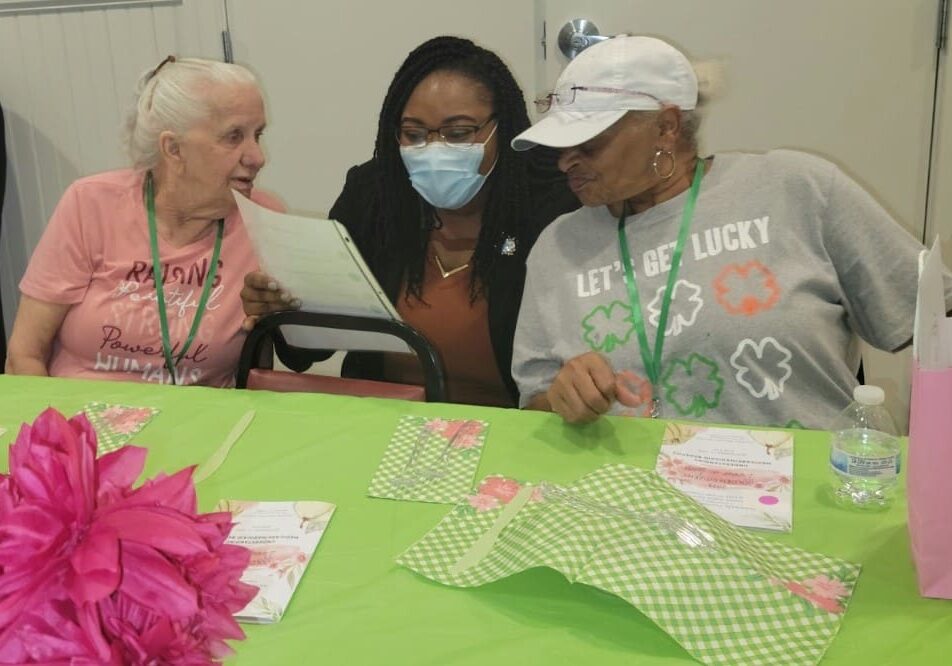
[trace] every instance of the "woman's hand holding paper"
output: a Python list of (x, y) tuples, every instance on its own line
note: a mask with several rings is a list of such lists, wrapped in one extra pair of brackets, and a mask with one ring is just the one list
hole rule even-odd
[(255, 325), (259, 316), (273, 312), (292, 309), (297, 309), (301, 307), (301, 301), (282, 288), (275, 279), (263, 272), (257, 271), (246, 274), (241, 295), (243, 309), (246, 315), (242, 325), (243, 329), (250, 331)]

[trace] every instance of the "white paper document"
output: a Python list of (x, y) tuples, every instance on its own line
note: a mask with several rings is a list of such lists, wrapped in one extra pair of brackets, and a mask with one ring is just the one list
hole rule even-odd
[(788, 532), (792, 530), (793, 460), (793, 435), (787, 432), (733, 429), (669, 423), (666, 428), (656, 467), (658, 473), (679, 490), (721, 517), (738, 526)]
[[(302, 310), (400, 320), (399, 316), (364, 261), (343, 225), (335, 221), (304, 217), (272, 211), (237, 193), (235, 198), (263, 270), (274, 278), (291, 294), (302, 301)], [(335, 350), (360, 350), (409, 352), (407, 345), (393, 336), (372, 333), (298, 326), (283, 326), (282, 333), (289, 344), (301, 347)]]
[(281, 619), (336, 508), (334, 504), (318, 501), (276, 502), (257, 502), (226, 500), (219, 504), (218, 511), (231, 511), (235, 524), (226, 542), (248, 548), (251, 552), (251, 561), (240, 579), (244, 582), (258, 587), (259, 591), (252, 601), (235, 616), (238, 621), (253, 623), (273, 623)]

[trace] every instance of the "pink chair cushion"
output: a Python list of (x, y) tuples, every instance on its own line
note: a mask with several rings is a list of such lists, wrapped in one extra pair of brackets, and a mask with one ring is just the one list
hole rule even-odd
[(345, 378), (260, 369), (251, 369), (246, 383), (249, 390), (268, 390), (282, 392), (311, 392), (420, 401), (425, 401), (425, 391), (422, 386), (358, 379)]

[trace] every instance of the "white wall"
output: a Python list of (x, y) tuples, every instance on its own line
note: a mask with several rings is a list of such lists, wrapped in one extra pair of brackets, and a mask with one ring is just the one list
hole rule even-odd
[[(952, 44), (948, 44), (939, 61), (939, 80), (937, 116), (937, 126), (932, 177), (933, 193), (931, 197), (929, 216), (925, 237), (927, 245), (931, 244), (936, 235), (942, 239), (943, 256), (947, 266), (952, 266), (952, 63), (950, 59), (952, 52)], [(948, 38), (952, 41), (952, 27)]]
[(533, 74), (532, 3), (527, 0), (482, 0), (470, 3), (408, 0), (388, 4), (379, 0), (323, 0), (314, 3), (297, 0), (227, 0), (236, 61), (250, 66), (261, 77), (268, 108), (269, 126), (263, 143), (270, 162), (258, 177), (257, 184), (277, 192), (293, 210), (325, 214), (341, 190), (347, 168), (371, 158), (380, 107), (393, 74), (409, 52), (426, 39), (443, 33), (469, 38), (498, 53), (528, 90)]
[(214, 0), (184, 0), (181, 5), (0, 15), (0, 101), (4, 108), (8, 166), (0, 245), (0, 282), (7, 336), (13, 323), (18, 294), (16, 286), (52, 211), (67, 185), (80, 176), (125, 165), (119, 145), (119, 124), (130, 102), (134, 84), (142, 70), (155, 66), (169, 53), (221, 58), (222, 3)]

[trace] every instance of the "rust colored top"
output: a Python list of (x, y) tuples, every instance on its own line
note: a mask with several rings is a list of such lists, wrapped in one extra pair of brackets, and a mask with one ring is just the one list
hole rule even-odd
[[(443, 362), (446, 375), (447, 398), (448, 402), (509, 407), (515, 406), (501, 378), (491, 343), (487, 301), (482, 295), (473, 302), (470, 297), (471, 268), (467, 267), (444, 278), (436, 263), (434, 244), (431, 240), (424, 275), (421, 299), (407, 295), (406, 284), (402, 286), (396, 309), (405, 322), (422, 333), (436, 348)], [(384, 358), (384, 380), (412, 384), (423, 384), (422, 369), (414, 354), (385, 353)], [(474, 249), (476, 240), (452, 241), (444, 238), (439, 240), (444, 248), (454, 252)]]

